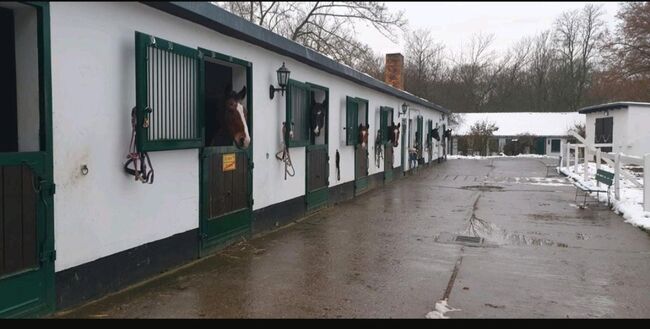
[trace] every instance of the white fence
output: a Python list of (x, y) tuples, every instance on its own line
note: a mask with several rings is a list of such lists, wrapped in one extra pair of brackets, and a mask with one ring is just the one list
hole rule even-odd
[[(603, 161), (614, 169), (614, 191), (616, 200), (620, 200), (620, 179), (626, 179), (636, 186), (643, 189), (643, 207), (644, 211), (650, 211), (650, 185), (648, 182), (648, 173), (650, 170), (650, 153), (640, 157), (627, 155), (620, 153), (606, 153), (589, 145), (581, 136), (574, 132), (571, 132), (574, 137), (583, 144), (572, 144), (568, 143), (561, 145), (561, 155), (560, 168), (569, 168), (573, 159), (574, 172), (577, 173), (580, 165), (579, 150), (583, 149), (583, 157), (582, 162), (584, 178), (585, 181), (591, 179), (588, 175), (588, 163), (595, 155), (595, 160), (596, 168), (599, 169)], [(623, 164), (629, 164), (643, 167), (644, 177), (644, 184), (640, 183), (636, 176), (620, 169)], [(574, 150), (573, 155), (570, 150)]]

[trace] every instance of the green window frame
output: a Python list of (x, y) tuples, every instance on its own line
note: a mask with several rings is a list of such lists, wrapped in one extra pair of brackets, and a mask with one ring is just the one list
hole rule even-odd
[(359, 108), (361, 104), (365, 104), (365, 122), (368, 123), (369, 104), (368, 100), (362, 98), (346, 96), (346, 145), (355, 145), (359, 144), (358, 137), (359, 115)]
[[(288, 147), (298, 147), (310, 145), (310, 113), (309, 109), (311, 102), (311, 87), (305, 83), (290, 79), (287, 86), (286, 111), (286, 124), (291, 128), (286, 130), (285, 140)], [(290, 138), (289, 131), (293, 129), (293, 138)]]
[(195, 148), (203, 146), (203, 131), (200, 124), (199, 101), (200, 70), (199, 51), (170, 41), (135, 31), (136, 78), (136, 113), (137, 117), (136, 130), (136, 142), (139, 150), (143, 152)]

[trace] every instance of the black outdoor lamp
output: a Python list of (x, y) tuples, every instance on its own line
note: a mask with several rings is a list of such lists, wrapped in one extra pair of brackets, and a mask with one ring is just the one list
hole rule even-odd
[(290, 73), (290, 71), (285, 67), (285, 63), (283, 62), (282, 66), (276, 71), (277, 73), (277, 78), (280, 88), (276, 88), (272, 85), (270, 85), (270, 99), (274, 99), (274, 93), (277, 91), (281, 91), (283, 96), (289, 79)]
[(401, 115), (405, 115), (409, 107), (407, 103), (403, 103), (401, 107), (401, 111), (398, 114), (398, 119)]

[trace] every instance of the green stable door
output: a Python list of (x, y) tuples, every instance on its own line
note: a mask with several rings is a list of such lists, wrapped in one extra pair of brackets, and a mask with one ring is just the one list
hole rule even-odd
[(392, 123), (393, 109), (388, 107), (380, 107), (380, 115), (381, 143), (384, 148), (384, 183), (387, 183), (393, 180), (393, 168), (394, 160), (393, 162), (394, 153), (393, 146), (390, 140), (390, 135), (393, 132), (388, 129)]
[[(253, 140), (252, 113), (252, 63), (208, 50), (199, 48), (202, 55), (199, 68), (199, 93), (201, 119), (204, 132), (204, 145), (200, 150), (200, 255), (204, 256), (242, 237), (249, 238), (251, 231), (253, 198), (252, 175), (253, 167), (252, 154)], [(224, 132), (225, 117), (220, 111), (225, 111), (223, 91), (232, 85), (233, 92), (239, 92), (246, 86), (245, 98), (239, 102), (245, 106), (245, 117), (251, 142), (247, 149), (243, 149), (236, 147), (231, 136)]]
[[(328, 139), (329, 133), (328, 124), (329, 110), (328, 112), (329, 96), (329, 89), (318, 85), (307, 83), (306, 85), (309, 96), (309, 113), (310, 123), (309, 128), (310, 141), (306, 148), (306, 182), (305, 201), (307, 210), (310, 211), (318, 209), (327, 205), (329, 200), (329, 168)], [(322, 112), (322, 121), (325, 127), (320, 127), (318, 137), (312, 128), (316, 124), (310, 121), (318, 118), (318, 114), (312, 115), (313, 110), (320, 106)]]
[[(0, 108), (0, 318), (22, 318), (42, 316), (54, 311), (55, 305), (54, 272), (55, 253), (54, 246), (53, 196), (54, 192), (52, 157), (52, 129), (49, 4), (45, 2), (0, 3), (0, 41), (4, 47), (0, 57), (0, 79), (2, 104)], [(30, 80), (36, 90), (25, 89), (16, 82), (16, 77), (25, 75), (26, 65), (17, 65), (15, 54), (32, 54), (24, 50), (25, 44), (16, 43), (15, 35), (35, 41), (34, 57), (23, 58), (23, 64), (30, 64), (29, 71), (38, 71), (38, 79)], [(18, 105), (17, 98), (18, 93), (27, 94), (39, 104), (37, 109)], [(26, 126), (18, 127), (18, 117), (34, 119)], [(31, 26), (32, 21), (36, 27), (33, 33), (20, 27)], [(6, 323), (5, 328), (16, 327)], [(19, 139), (19, 130), (23, 137)]]
[(355, 170), (354, 193), (355, 196), (363, 193), (368, 190), (369, 182), (368, 176), (369, 158), (368, 145), (364, 148), (360, 139), (359, 141), (359, 124), (367, 125), (368, 119), (368, 101), (359, 98), (347, 97), (347, 104), (346, 108), (347, 118), (347, 125), (348, 143), (354, 146), (354, 166)]

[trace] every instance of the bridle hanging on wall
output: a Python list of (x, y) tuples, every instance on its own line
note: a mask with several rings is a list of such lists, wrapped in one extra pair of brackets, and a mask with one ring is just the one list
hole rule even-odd
[[(123, 167), (126, 173), (134, 176), (136, 181), (152, 184), (154, 180), (154, 170), (147, 152), (140, 152), (137, 150), (136, 139), (137, 118), (136, 113), (136, 108), (134, 107), (131, 112), (132, 134), (126, 158), (127, 160)], [(147, 128), (149, 124), (148, 120), (146, 117), (142, 127)], [(130, 163), (133, 163), (133, 169), (129, 168)], [(151, 109), (147, 108), (146, 111), (151, 112)]]
[(286, 142), (286, 137), (293, 138), (293, 131), (292, 127), (289, 131), (289, 136), (287, 136), (286, 125), (285, 121), (282, 124), (282, 149), (276, 153), (276, 158), (284, 163), (285, 169), (285, 174), (284, 178), (286, 181), (287, 175), (294, 178), (295, 172), (295, 168), (294, 168), (291, 160), (287, 140)]

